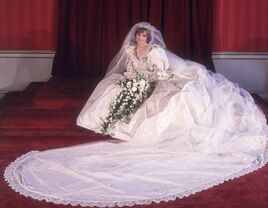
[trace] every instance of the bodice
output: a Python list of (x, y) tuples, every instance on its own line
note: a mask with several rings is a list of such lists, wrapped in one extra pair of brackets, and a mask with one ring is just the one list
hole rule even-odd
[(157, 45), (149, 45), (148, 49), (145, 51), (141, 58), (138, 58), (136, 52), (136, 47), (134, 46), (129, 46), (126, 50), (126, 70), (125, 75), (128, 76), (135, 76), (136, 74), (137, 73), (142, 74), (149, 79), (154, 80), (159, 80), (168, 79), (172, 76), (171, 75), (167, 70), (169, 66), (167, 57), (166, 56), (164, 49), (161, 48)]

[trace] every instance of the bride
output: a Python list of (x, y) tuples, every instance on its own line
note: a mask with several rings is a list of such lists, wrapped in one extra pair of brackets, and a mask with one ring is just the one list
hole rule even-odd
[(250, 94), (225, 78), (221, 74), (212, 73), (203, 66), (194, 62), (183, 60), (167, 50), (160, 32), (148, 23), (142, 22), (133, 26), (124, 41), (121, 49), (109, 65), (105, 78), (100, 82), (88, 100), (77, 119), (77, 125), (102, 134), (102, 126), (111, 111), (111, 107), (122, 91), (122, 87), (118, 83), (124, 79), (130, 80), (141, 74), (145, 81), (156, 83), (151, 94), (144, 99), (140, 106), (112, 124), (106, 133), (119, 140), (105, 141), (65, 148), (55, 149), (40, 152), (32, 151), (20, 157), (5, 169), (5, 179), (13, 189), (24, 195), (40, 200), (44, 200), (57, 203), (86, 206), (119, 206), (141, 204), (171, 200), (181, 198), (258, 169), (267, 163), (267, 127), (264, 115), (255, 104)]

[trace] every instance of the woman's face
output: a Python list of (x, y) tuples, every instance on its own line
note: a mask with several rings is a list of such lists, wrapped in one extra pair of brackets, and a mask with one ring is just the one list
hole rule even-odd
[(147, 45), (147, 35), (146, 31), (145, 31), (141, 33), (137, 33), (136, 36), (136, 41), (138, 45), (142, 46)]

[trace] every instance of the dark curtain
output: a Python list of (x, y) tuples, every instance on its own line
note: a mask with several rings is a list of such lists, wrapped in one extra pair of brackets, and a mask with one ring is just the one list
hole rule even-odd
[(149, 22), (161, 31), (168, 49), (181, 57), (193, 60), (206, 65), (210, 70), (214, 71), (211, 57), (212, 51), (212, 0), (75, 0), (59, 0), (58, 37), (57, 49), (53, 65), (52, 75), (81, 76), (104, 75), (108, 64), (119, 49), (129, 29), (136, 23), (141, 21), (145, 21)]

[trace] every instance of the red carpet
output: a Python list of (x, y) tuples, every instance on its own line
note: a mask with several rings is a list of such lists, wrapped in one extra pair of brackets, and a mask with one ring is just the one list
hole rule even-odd
[[(37, 201), (20, 195), (9, 188), (3, 177), (5, 167), (19, 156), (31, 150), (42, 150), (67, 146), (107, 139), (107, 137), (102, 136), (76, 126), (76, 118), (98, 81), (96, 78), (68, 78), (54, 77), (47, 83), (33, 83), (24, 91), (20, 93), (13, 93), (0, 100), (0, 175), (0, 208), (46, 208), (73, 207)], [(192, 208), (196, 207), (201, 208), (268, 208), (268, 165), (263, 168), (247, 175), (201, 192), (189, 197), (165, 203), (155, 204), (148, 206), (133, 206), (137, 208)], [(268, 105), (258, 97), (254, 97), (257, 103), (268, 117)]]

